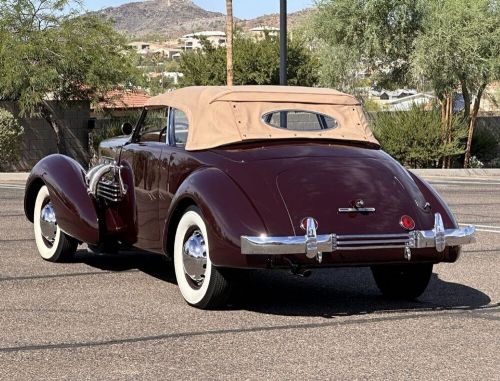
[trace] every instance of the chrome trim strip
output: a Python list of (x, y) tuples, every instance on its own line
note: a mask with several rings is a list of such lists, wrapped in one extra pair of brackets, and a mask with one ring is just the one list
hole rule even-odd
[(397, 245), (377, 245), (361, 246), (345, 247), (339, 248), (339, 250), (346, 251), (364, 250), (383, 249), (395, 249), (408, 247), (407, 245), (403, 245), (399, 244)]
[(337, 235), (338, 240), (339, 239), (361, 239), (366, 238), (364, 239), (381, 238), (379, 239), (386, 238), (397, 238), (406, 239), (410, 238), (408, 233), (403, 233), (401, 234), (370, 234), (362, 235), (364, 234), (352, 235)]
[(364, 213), (375, 212), (376, 210), (375, 208), (371, 207), (364, 207), (356, 208), (352, 207), (354, 208), (338, 208), (338, 212), (341, 213)]
[(334, 235), (336, 234), (317, 235), (313, 218), (307, 218), (307, 234), (303, 236), (273, 237), (261, 236), (262, 237), (241, 236), (241, 253), (245, 255), (272, 255), (295, 254), (304, 254), (309, 258), (316, 257), (319, 261), (323, 252), (382, 249), (404, 248), (406, 254), (409, 249), (434, 248), (439, 252), (444, 251), (446, 247), (463, 245), (475, 242), (475, 226), (453, 229), (445, 229), (441, 215), (436, 212), (434, 228), (429, 230), (414, 231), (404, 234)]
[(99, 195), (101, 194), (118, 197), (120, 195), (119, 191), (112, 191), (108, 189), (102, 188), (99, 185), (97, 189), (97, 194)]
[(355, 245), (365, 245), (381, 243), (388, 244), (395, 243), (393, 244), (400, 243), (406, 244), (409, 240), (408, 237), (405, 239), (392, 239), (370, 240), (360, 240), (344, 241), (338, 240), (338, 245), (340, 246)]
[(118, 171), (118, 178), (121, 194), (123, 196), (127, 194), (127, 189), (123, 180), (121, 171), (122, 167), (120, 166), (121, 167), (117, 167)]
[(107, 196), (119, 198), (120, 197), (120, 193), (115, 192), (111, 192), (100, 188), (98, 186), (97, 195), (102, 196)]

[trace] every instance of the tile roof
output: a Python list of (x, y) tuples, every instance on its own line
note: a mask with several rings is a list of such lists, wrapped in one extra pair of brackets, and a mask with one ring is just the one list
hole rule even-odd
[(144, 107), (145, 103), (151, 98), (148, 94), (142, 91), (122, 90), (112, 90), (107, 93), (99, 103), (97, 109), (135, 109)]

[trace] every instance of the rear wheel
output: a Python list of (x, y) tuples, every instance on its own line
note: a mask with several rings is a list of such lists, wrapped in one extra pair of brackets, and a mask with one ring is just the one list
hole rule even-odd
[(47, 186), (42, 186), (39, 191), (35, 202), (34, 213), (34, 226), (35, 240), (40, 256), (47, 261), (56, 262), (64, 261), (72, 258), (76, 251), (78, 243), (75, 239), (67, 235), (59, 228)]
[(228, 298), (230, 290), (230, 283), (212, 263), (210, 259), (209, 243), (206, 226), (200, 211), (197, 207), (193, 206), (187, 209), (178, 224), (175, 237), (174, 246), (174, 265), (177, 282), (182, 295), (188, 304), (201, 309), (212, 309), (220, 307), (224, 305)]
[(372, 273), (376, 283), (383, 295), (391, 298), (410, 299), (414, 299), (418, 297), (424, 292), (428, 285), (432, 272), (433, 264), (422, 264), (387, 265), (371, 266)]

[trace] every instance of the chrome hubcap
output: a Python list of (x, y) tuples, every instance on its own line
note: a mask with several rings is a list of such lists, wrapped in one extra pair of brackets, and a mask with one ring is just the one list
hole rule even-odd
[(57, 223), (53, 206), (51, 202), (50, 202), (44, 206), (41, 211), (40, 216), (40, 225), (41, 231), (43, 238), (47, 240), (50, 243), (54, 243), (56, 235), (57, 227)]
[(203, 236), (199, 230), (195, 230), (185, 243), (183, 249), (183, 265), (185, 274), (198, 285), (202, 285), (205, 275), (207, 260), (206, 245)]

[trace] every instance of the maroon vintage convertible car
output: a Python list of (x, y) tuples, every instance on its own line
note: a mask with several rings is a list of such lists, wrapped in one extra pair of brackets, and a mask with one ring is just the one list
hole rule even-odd
[(74, 254), (79, 244), (85, 243), (96, 250), (118, 245), (127, 245), (162, 254), (173, 260), (180, 292), (188, 303), (199, 308), (214, 308), (224, 303), (231, 288), (227, 268), (288, 268), (302, 276), (313, 267), (370, 266), (377, 284), (383, 294), (394, 297), (415, 298), (426, 289), (435, 262), (456, 262), (462, 245), (473, 241), (474, 227), (460, 228), (446, 204), (426, 182), (409, 172), (382, 150), (369, 129), (361, 105), (354, 97), (328, 89), (289, 87), (246, 86), (242, 87), (198, 87), (186, 88), (152, 98), (135, 126), (123, 125), (125, 136), (103, 142), (100, 147), (100, 164), (86, 171), (75, 161), (62, 155), (47, 156), (34, 167), (27, 182), (24, 213), (33, 222), (37, 248), (44, 259), (56, 262)]

